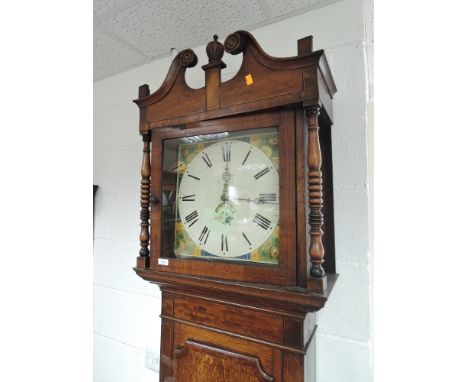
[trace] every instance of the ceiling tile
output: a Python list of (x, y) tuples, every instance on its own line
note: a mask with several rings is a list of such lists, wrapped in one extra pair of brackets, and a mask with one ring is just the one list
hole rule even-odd
[(120, 3), (121, 3), (127, 0), (94, 0), (93, 11), (95, 16), (103, 13), (109, 10)]
[(275, 17), (280, 17), (297, 11), (306, 8), (319, 8), (342, 0), (290, 0), (286, 1), (282, 0), (264, 0), (266, 4), (270, 7)]
[(239, 29), (247, 29), (250, 25), (266, 22), (266, 16), (256, 1), (248, 0), (231, 1), (227, 0), (222, 1), (202, 0), (164, 0), (160, 1), (144, 0), (133, 5), (116, 14), (104, 19), (99, 22), (100, 26), (112, 32), (150, 58), (169, 54), (172, 46), (179, 50), (190, 47), (191, 48), (205, 43), (211, 40), (214, 33), (219, 34), (221, 40), (228, 34)]
[(95, 28), (94, 31), (94, 79), (96, 80), (122, 71), (130, 67), (146, 61), (145, 57), (139, 54), (125, 44), (100, 31), (99, 29)]
[(94, 16), (100, 18), (112, 15), (117, 13), (129, 7), (142, 0), (93, 0), (94, 2), (93, 8)]

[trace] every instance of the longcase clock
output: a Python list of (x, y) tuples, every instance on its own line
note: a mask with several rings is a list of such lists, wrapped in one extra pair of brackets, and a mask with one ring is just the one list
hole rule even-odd
[[(238, 31), (228, 36), (222, 45), (216, 35), (206, 48), (209, 62), (201, 68), (205, 71), (205, 87), (193, 90), (185, 83), (185, 72), (199, 61), (193, 50), (185, 49), (175, 57), (161, 87), (152, 94), (146, 84), (139, 87), (139, 98), (134, 101), (140, 109), (139, 130), (144, 142), (141, 175), (141, 246), (135, 270), (140, 277), (159, 286), (162, 293), (160, 382), (250, 382), (265, 381), (288, 382), (312, 381), (315, 343), (315, 312), (323, 307), (335, 282), (332, 159), (331, 145), (332, 101), (336, 88), (323, 50), (313, 51), (311, 36), (298, 40), (298, 56), (286, 58), (274, 58), (265, 53), (251, 34), (245, 31)], [(222, 59), (225, 51), (230, 54), (243, 54), (243, 61), (238, 73), (229, 81), (221, 82), (221, 72), (226, 66)]]

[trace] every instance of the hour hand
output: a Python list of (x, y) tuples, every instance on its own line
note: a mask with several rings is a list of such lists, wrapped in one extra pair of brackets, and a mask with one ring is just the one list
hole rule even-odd
[(246, 202), (254, 201), (252, 199), (248, 198), (235, 198), (235, 197), (231, 199), (241, 201), (248, 201)]

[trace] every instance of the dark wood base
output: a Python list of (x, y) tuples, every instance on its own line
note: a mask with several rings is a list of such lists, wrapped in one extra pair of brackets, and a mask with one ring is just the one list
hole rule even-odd
[(321, 294), (325, 294), (327, 290), (327, 276), (325, 275), (324, 277), (318, 278), (309, 277), (307, 281), (307, 288), (312, 291), (312, 292)]
[(146, 269), (148, 269), (150, 265), (150, 257), (146, 257), (138, 256), (137, 259), (137, 268)]

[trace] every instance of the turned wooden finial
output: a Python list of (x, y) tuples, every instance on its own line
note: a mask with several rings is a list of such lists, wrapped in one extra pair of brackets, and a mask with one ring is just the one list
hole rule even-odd
[(206, 71), (206, 70), (214, 67), (218, 67), (221, 69), (226, 68), (226, 64), (221, 60), (224, 54), (224, 46), (218, 40), (218, 35), (214, 34), (213, 37), (213, 41), (209, 42), (206, 47), (206, 52), (209, 60), (208, 64), (202, 66), (202, 69)]
[(213, 41), (212, 41), (207, 44), (206, 51), (210, 62), (214, 60), (221, 60), (224, 54), (224, 49), (223, 45), (219, 42), (218, 41), (218, 35), (214, 34), (216, 35), (213, 35)]

